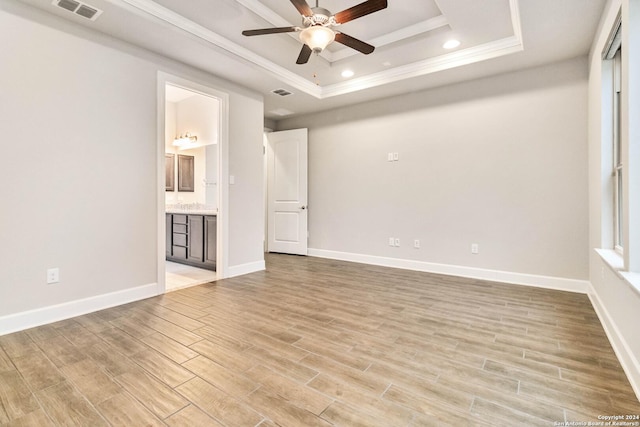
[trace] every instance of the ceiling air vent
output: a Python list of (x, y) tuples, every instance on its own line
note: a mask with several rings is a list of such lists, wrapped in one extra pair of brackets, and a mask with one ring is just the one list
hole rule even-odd
[(72, 0), (53, 0), (52, 4), (78, 15), (91, 20), (95, 21), (102, 11), (94, 7), (78, 1)]
[(97, 14), (98, 10), (85, 5), (81, 5), (77, 10), (76, 13), (79, 15), (89, 19), (93, 19), (93, 17)]
[[(57, 2), (58, 6), (63, 8), (69, 11), (74, 12), (80, 5), (81, 4), (77, 2), (72, 0), (61, 0)], [(55, 0), (53, 4), (56, 4)]]
[(292, 94), (292, 93), (284, 89), (274, 89), (276, 90), (272, 90), (272, 93), (276, 94), (280, 96), (287, 96)]

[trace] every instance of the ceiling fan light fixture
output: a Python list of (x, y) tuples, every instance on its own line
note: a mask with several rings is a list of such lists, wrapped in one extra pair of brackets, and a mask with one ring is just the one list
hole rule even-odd
[(388, 0), (367, 0), (333, 15), (329, 10), (318, 7), (318, 0), (315, 8), (310, 7), (306, 0), (289, 0), (302, 16), (302, 27), (294, 26), (245, 30), (241, 32), (245, 36), (255, 36), (272, 34), (300, 32), (299, 37), (303, 44), (302, 48), (295, 63), (300, 65), (308, 63), (311, 53), (319, 54), (333, 41), (353, 49), (365, 55), (371, 54), (375, 49), (375, 47), (363, 41), (339, 31), (333, 31), (334, 27), (354, 20), (386, 8), (388, 4)]
[(330, 29), (321, 25), (313, 25), (301, 31), (299, 36), (301, 41), (312, 49), (313, 52), (319, 53), (326, 48), (329, 44), (335, 40), (335, 33)]

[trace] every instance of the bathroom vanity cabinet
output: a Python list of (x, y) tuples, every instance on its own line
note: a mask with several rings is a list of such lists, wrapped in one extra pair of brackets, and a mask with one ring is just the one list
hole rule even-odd
[(201, 268), (212, 270), (216, 271), (217, 219), (216, 215), (186, 214), (166, 213), (166, 225), (167, 229), (166, 234), (166, 259), (173, 262), (186, 264)]

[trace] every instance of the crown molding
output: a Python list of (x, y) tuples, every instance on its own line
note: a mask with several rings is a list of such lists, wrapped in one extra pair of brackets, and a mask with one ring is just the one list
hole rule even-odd
[[(381, 47), (406, 39), (423, 34), (448, 25), (447, 19), (442, 15), (438, 16), (398, 30), (383, 35), (368, 41), (371, 44), (377, 48)], [(359, 54), (359, 52), (347, 47), (345, 47), (338, 50), (331, 52), (325, 49), (320, 55), (330, 62), (335, 62)], [(327, 54), (325, 57), (325, 51)]]
[[(153, 18), (182, 30), (223, 50), (232, 55), (243, 59), (257, 66), (288, 85), (318, 99), (328, 98), (347, 94), (403, 80), (494, 58), (518, 52), (523, 50), (518, 0), (509, 0), (512, 24), (514, 32), (513, 36), (432, 58), (396, 67), (343, 82), (324, 86), (320, 86), (277, 64), (186, 18), (181, 15), (150, 0), (105, 0), (147, 18)], [(404, 38), (431, 30), (447, 24), (445, 17), (436, 17), (431, 19), (380, 37), (373, 41), (378, 45), (393, 43)], [(281, 26), (291, 25), (257, 0), (235, 0), (239, 3), (257, 13), (274, 21), (274, 25)], [(336, 50), (330, 58), (342, 59), (350, 56)]]
[[(302, 14), (300, 17), (300, 23), (292, 23), (288, 21), (280, 15), (275, 12), (270, 8), (266, 6), (258, 0), (235, 0), (235, 1), (276, 27), (286, 27), (294, 25), (302, 25)], [(294, 38), (298, 38), (295, 35)]]
[(235, 56), (239, 57), (258, 66), (280, 80), (297, 89), (317, 98), (321, 97), (321, 90), (317, 85), (279, 65), (233, 42), (217, 33), (206, 28), (150, 0), (106, 0), (110, 2), (147, 18), (152, 17), (182, 30), (192, 35), (216, 46)]
[(391, 69), (343, 82), (322, 87), (321, 98), (327, 98), (346, 94), (428, 74), (478, 62), (517, 52), (524, 50), (521, 42), (517, 37), (513, 36), (507, 38), (461, 50), (455, 52), (397, 67)]
[(514, 38), (518, 39), (523, 48), (524, 48), (522, 40), (523, 40), (522, 33), (521, 22), (519, 8), (518, 0), (510, 0), (509, 2), (510, 6), (510, 10), (512, 25), (514, 33)]

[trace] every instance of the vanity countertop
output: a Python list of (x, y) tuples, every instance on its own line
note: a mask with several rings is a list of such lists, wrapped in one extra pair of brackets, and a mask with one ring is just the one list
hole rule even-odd
[(167, 205), (165, 210), (167, 214), (174, 214), (197, 215), (202, 215), (217, 216), (218, 210), (209, 206), (198, 204), (186, 204), (184, 205)]
[(217, 210), (195, 209), (168, 209), (167, 208), (166, 213), (171, 214), (175, 214), (196, 215), (200, 215), (217, 216)]

